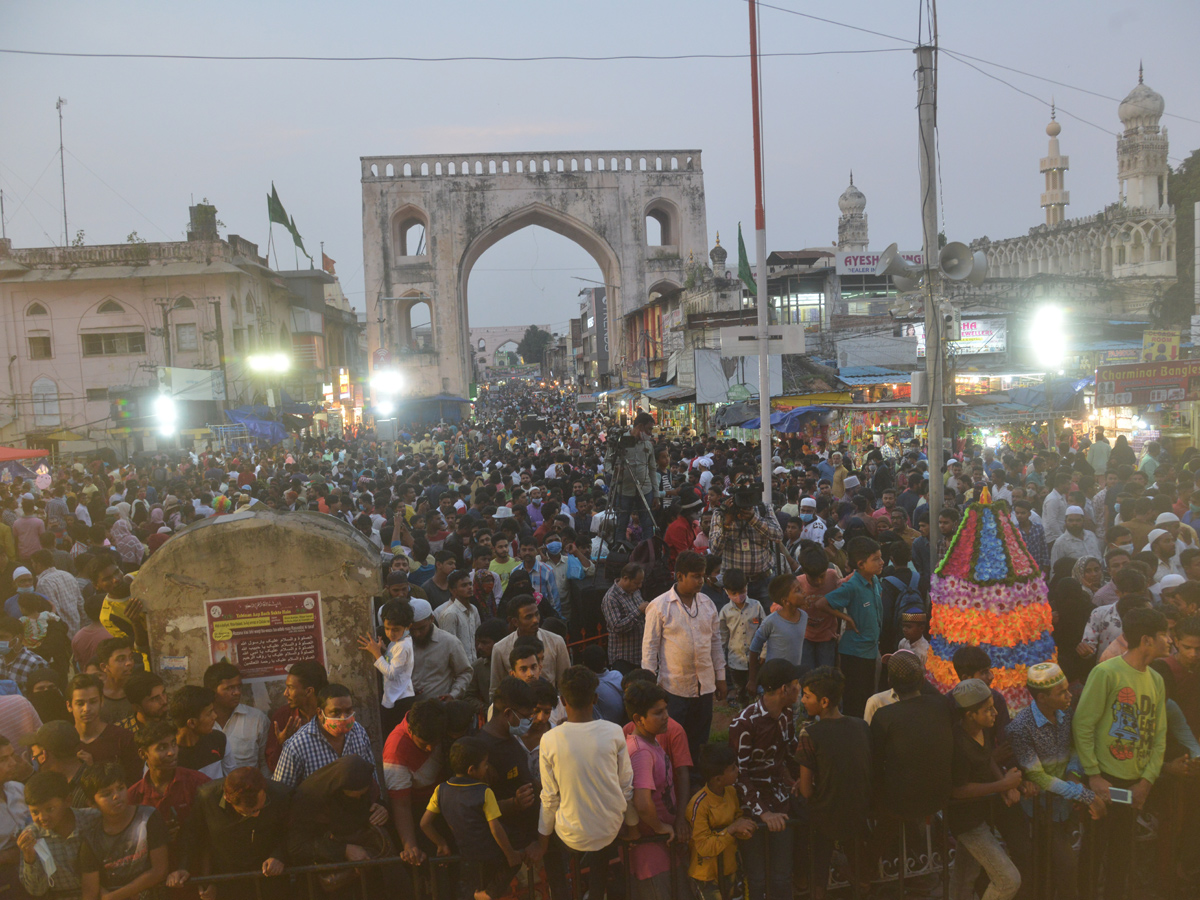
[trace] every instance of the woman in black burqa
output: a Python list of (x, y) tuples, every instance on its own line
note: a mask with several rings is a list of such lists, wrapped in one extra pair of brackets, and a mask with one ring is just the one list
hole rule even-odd
[[(377, 791), (373, 766), (357, 755), (346, 755), (309, 776), (297, 788), (292, 800), (291, 817), (292, 825), (288, 840), (289, 858), (298, 865), (361, 861), (395, 855), (394, 847), (384, 828), (370, 823), (370, 818)], [(328, 894), (336, 892), (357, 876), (352, 869), (321, 875), (322, 886)], [(365, 869), (373, 876), (378, 869)]]

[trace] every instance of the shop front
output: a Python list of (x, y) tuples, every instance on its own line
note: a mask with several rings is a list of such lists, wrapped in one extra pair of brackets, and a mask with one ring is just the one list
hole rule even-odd
[(1123, 433), (1137, 447), (1152, 440), (1162, 443), (1168, 452), (1175, 453), (1200, 443), (1200, 419), (1197, 415), (1197, 404), (1200, 399), (1200, 360), (1170, 361), (1101, 366), (1096, 371), (1096, 392), (1088, 418), (1090, 426), (1103, 425), (1110, 437)]

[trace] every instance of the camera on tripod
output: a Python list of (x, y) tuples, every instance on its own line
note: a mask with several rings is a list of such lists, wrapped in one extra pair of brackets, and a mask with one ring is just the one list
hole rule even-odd
[(624, 450), (630, 449), (636, 446), (638, 442), (638, 438), (627, 428), (611, 428), (607, 433), (607, 444), (616, 448)]

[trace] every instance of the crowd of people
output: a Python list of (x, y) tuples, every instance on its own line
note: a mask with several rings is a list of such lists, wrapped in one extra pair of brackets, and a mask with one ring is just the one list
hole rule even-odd
[[(1200, 454), (1080, 436), (1036, 452), (970, 445), (944, 461), (894, 433), (860, 447), (785, 436), (772, 445), (773, 471), (761, 473), (757, 446), (661, 427), (644, 411), (627, 423), (576, 409), (571, 391), (512, 383), (483, 390), (472, 421), (406, 429), (397, 439), (299, 437), (282, 446), (162, 455), (115, 467), (93, 459), (56, 466), (46, 488), (17, 478), (0, 489), (0, 780), (4, 787), (0, 874), (18, 894), (106, 900), (198, 891), (205, 900), (285, 894), (291, 867), (398, 857), (419, 879), (439, 857), (455, 858), (454, 887), (464, 897), (496, 900), (532, 879), (555, 899), (683, 896), (783, 900), (802, 887), (815, 899), (842, 883), (865, 895), (912, 828), (949, 831), (954, 849), (953, 898), (1078, 897), (1083, 883), (1119, 900), (1152, 886), (1169, 896), (1192, 896), (1200, 869), (1200, 581)], [(383, 590), (358, 641), (363, 670), (378, 677), (378, 698), (356, 697), (314, 660), (293, 661), (276, 710), (243, 703), (241, 672), (224, 660), (168, 695), (134, 585), (140, 566), (195, 520), (262, 511), (333, 515), (379, 549)], [(993, 687), (988, 647), (959, 645), (952, 656), (959, 684), (945, 697), (927, 679), (933, 578), (967, 507), (982, 496), (1007, 506), (1048, 584), (1058, 660), (1028, 667), (1029, 706), (1016, 712)], [(326, 870), (320, 888), (335, 895), (359, 883), (353, 871)], [(236, 872), (262, 873), (259, 883), (190, 881)], [(930, 523), (929, 490), (943, 491), (942, 513)], [(634, 877), (613, 877), (618, 858)], [(388, 890), (389, 869), (370, 869)]]

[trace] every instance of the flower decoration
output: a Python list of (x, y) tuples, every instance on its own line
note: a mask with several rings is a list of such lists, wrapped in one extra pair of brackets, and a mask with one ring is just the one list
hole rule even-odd
[(959, 681), (950, 660), (961, 646), (979, 646), (987, 652), (992, 663), (993, 685), (1005, 698), (1014, 713), (1027, 705), (1030, 699), (1024, 685), (1027, 667), (1055, 659), (1051, 614), (1046, 587), (1005, 502), (971, 504), (942, 560), (938, 562), (931, 580), (931, 635), (927, 669), (929, 680), (945, 692)]

